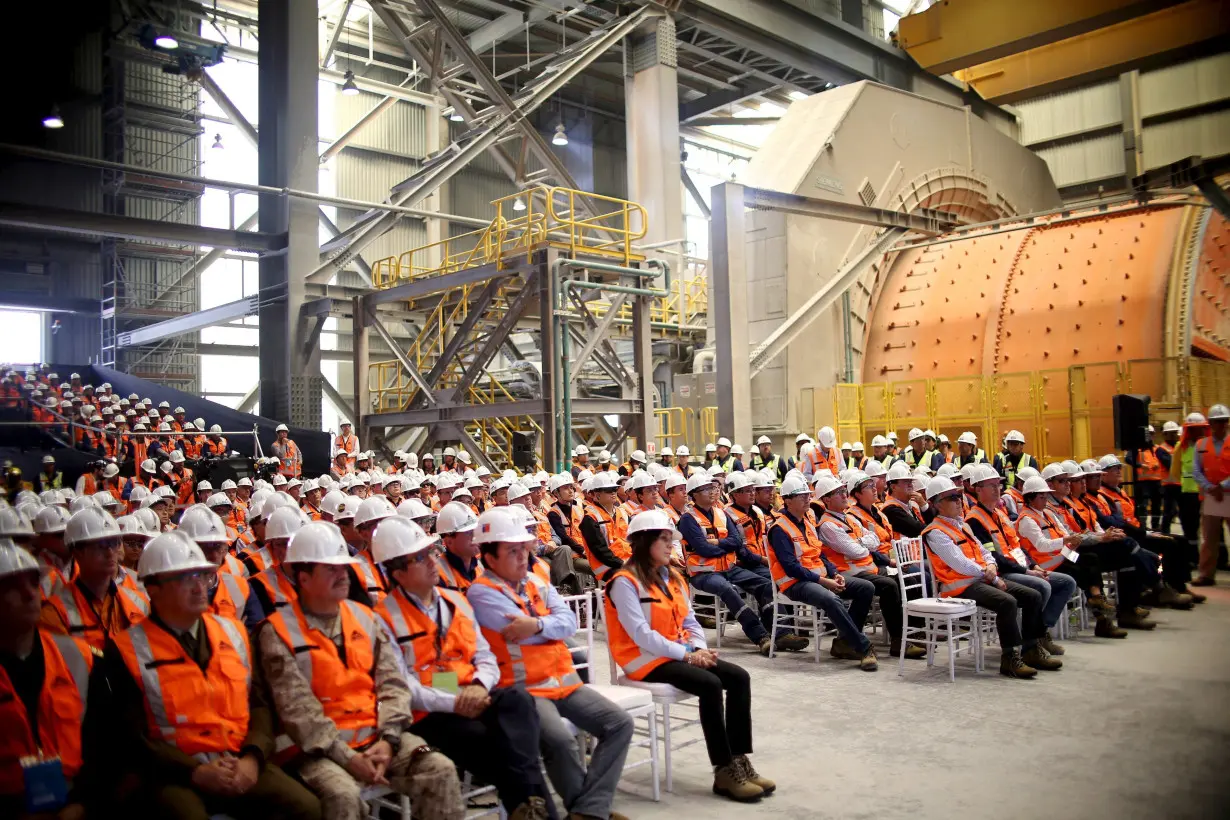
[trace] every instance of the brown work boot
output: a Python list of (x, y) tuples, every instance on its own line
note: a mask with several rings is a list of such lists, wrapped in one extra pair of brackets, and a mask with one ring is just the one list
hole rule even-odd
[(1191, 581), (1189, 585), (1198, 587), (1213, 586), (1217, 583), (1214, 578), (1201, 576)]
[(856, 651), (842, 638), (838, 637), (833, 640), (830, 650), (830, 654), (833, 658), (852, 660), (862, 660), (863, 654)]
[(767, 635), (759, 641), (758, 646), (760, 654), (765, 657), (769, 657), (774, 647), (772, 638)]
[(509, 820), (548, 820), (549, 816), (544, 798), (535, 796), (528, 798), (526, 802), (518, 806), (509, 816)]
[(1190, 596), (1194, 604), (1204, 604), (1207, 600), (1207, 596), (1189, 590), (1186, 594)]
[(1096, 612), (1101, 614), (1113, 616), (1116, 610), (1114, 604), (1109, 601), (1104, 595), (1096, 595), (1087, 597), (1088, 606)]
[(631, 820), (627, 816), (620, 813), (612, 811), (609, 816), (609, 820)]
[(1100, 617), (1096, 619), (1095, 630), (1095, 637), (1104, 638), (1122, 639), (1127, 637), (1127, 632), (1119, 628), (1115, 625), (1114, 621), (1106, 617)]
[(753, 767), (747, 755), (739, 755), (734, 758), (734, 765), (739, 766), (747, 780), (761, 788), (766, 796), (773, 793), (776, 788), (776, 783), (773, 781), (760, 775)]
[(703, 628), (712, 629), (716, 629), (717, 625), (716, 619), (714, 617), (705, 615), (698, 615), (696, 618), (698, 622)]
[(1018, 649), (1003, 653), (1001, 658), (1000, 675), (1021, 679), (1029, 679), (1036, 676), (1037, 671), (1024, 662)]
[(1158, 605), (1158, 597), (1157, 590), (1152, 588), (1142, 590), (1138, 602), (1140, 606), (1152, 608)]
[(879, 668), (874, 648), (869, 646), (866, 652), (860, 658), (859, 668), (863, 671), (875, 671)]
[(792, 633), (782, 635), (776, 639), (776, 650), (797, 652), (806, 649), (809, 645), (810, 641), (806, 638)]
[(1052, 636), (1048, 632), (1044, 632), (1042, 636), (1038, 639), (1038, 644), (1046, 651), (1048, 655), (1058, 656), (1062, 656), (1065, 652), (1064, 648), (1060, 645), (1054, 643)]
[(1155, 629), (1157, 623), (1148, 620), (1147, 616), (1143, 616), (1138, 613), (1133, 613), (1130, 615), (1121, 614), (1118, 619), (1118, 625), (1124, 629), (1133, 629), (1146, 631)]
[[(926, 657), (926, 650), (922, 647), (915, 644), (907, 644), (905, 648), (905, 659), (919, 659)], [(901, 657), (901, 647), (898, 642), (890, 647), (889, 655), (892, 657)]]
[(1062, 662), (1056, 659), (1049, 657), (1046, 651), (1038, 643), (1023, 652), (1022, 661), (1037, 670), (1046, 671), (1057, 671), (1062, 668)]
[(1169, 607), (1174, 609), (1189, 610), (1195, 605), (1191, 595), (1178, 592), (1168, 585), (1164, 585), (1158, 595), (1158, 601), (1159, 605)]
[(756, 802), (764, 795), (764, 789), (749, 780), (741, 768), (733, 762), (727, 766), (716, 767), (712, 792), (738, 802)]

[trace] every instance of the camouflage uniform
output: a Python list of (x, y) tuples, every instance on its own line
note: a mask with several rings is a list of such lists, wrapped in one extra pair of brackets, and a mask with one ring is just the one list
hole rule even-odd
[[(330, 820), (361, 820), (369, 815), (360, 794), (366, 785), (356, 780), (344, 767), (357, 752), (340, 739), (335, 725), (328, 719), (291, 651), (268, 623), (258, 631), (261, 661), (281, 725), (304, 753), (298, 766), (299, 777), (321, 799), (322, 815)], [(410, 689), (398, 669), (396, 653), (383, 629), (376, 634), (376, 661), (373, 673), (379, 707), (379, 737), (400, 736), (400, 744), (385, 773), (393, 790), (409, 797), (415, 820), (459, 820), (464, 816), (455, 764), (437, 750), (418, 752), (426, 741), (405, 731), (412, 722)], [(340, 643), (340, 617), (324, 618), (305, 612), (308, 625)]]

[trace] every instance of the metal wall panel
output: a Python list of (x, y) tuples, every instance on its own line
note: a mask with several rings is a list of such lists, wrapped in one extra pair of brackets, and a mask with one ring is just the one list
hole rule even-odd
[(1230, 52), (1216, 55), (1147, 72), (1141, 75), (1141, 114), (1146, 117), (1230, 98)]
[(1116, 133), (1105, 136), (1087, 139), (1042, 149), (1036, 152), (1048, 164), (1055, 184), (1060, 187), (1124, 174), (1123, 140), (1120, 134)]
[[(368, 147), (388, 151), (402, 155), (421, 158), (428, 153), (426, 141), (427, 111), (425, 107), (400, 100), (365, 126), (349, 145), (359, 147)], [(355, 122), (378, 104), (384, 98), (379, 95), (364, 93), (351, 96), (338, 93), (336, 97), (333, 133), (329, 136), (336, 137), (348, 130)]]
[(383, 154), (367, 152), (345, 152), (338, 156), (335, 163), (336, 191), (338, 196), (373, 202), (385, 201), (388, 197), (390, 188), (413, 174), (420, 164), (410, 159), (403, 159)]
[(1230, 153), (1230, 110), (1223, 110), (1179, 120), (1146, 126), (1143, 135), (1144, 163), (1147, 168), (1154, 168), (1192, 156), (1215, 157)]
[(1087, 87), (1043, 96), (1016, 104), (1022, 123), (1020, 139), (1023, 144), (1029, 145), (1038, 142), (1120, 123), (1122, 119), (1118, 80), (1113, 80)]

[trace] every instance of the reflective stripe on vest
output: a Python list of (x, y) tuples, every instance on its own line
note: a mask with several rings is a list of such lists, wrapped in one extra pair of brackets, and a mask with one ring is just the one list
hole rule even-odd
[[(976, 540), (963, 524), (960, 530), (938, 516), (923, 532), (924, 540), (929, 532), (939, 530), (949, 537), (965, 556), (980, 566), (985, 566), (981, 554), (981, 549)], [(941, 597), (949, 597), (957, 595), (980, 578), (962, 575), (948, 565), (932, 551), (928, 552), (939, 586)]]
[(1006, 456), (1003, 460), (1004, 471), (1008, 488), (1012, 488), (1015, 482), (1016, 474), (1021, 465), (1029, 465), (1033, 457), (1027, 453), (1023, 453), (1014, 467), (1011, 462)]
[(360, 560), (355, 567), (361, 581), (372, 600), (373, 607), (379, 603), (386, 595), (385, 585), (381, 575), (368, 553), (360, 551), (354, 556)]
[[(612, 578), (610, 584), (621, 578), (632, 584), (636, 592), (643, 617), (650, 628), (672, 643), (687, 645), (689, 635), (682, 625), (690, 609), (686, 585), (675, 572), (669, 572), (666, 592), (656, 585), (647, 589), (629, 570), (619, 570)], [(616, 662), (631, 680), (642, 680), (649, 672), (667, 662), (671, 658), (650, 654), (640, 647), (624, 628), (609, 594), (605, 598), (606, 624), (610, 631), (611, 653)]]
[[(687, 549), (686, 538), (684, 544), (686, 555), (687, 569), (690, 574), (709, 572), (722, 572), (730, 568), (735, 563), (735, 556), (729, 552), (717, 557), (705, 557)], [(719, 543), (729, 536), (724, 511), (716, 505), (711, 508), (712, 523), (707, 522), (698, 508), (690, 505), (684, 513), (690, 515), (707, 536)]]
[[(823, 577), (827, 576), (828, 572), (821, 558), (822, 544), (810, 519), (805, 519), (802, 531), (789, 516), (784, 514), (777, 517), (770, 527), (770, 534), (774, 527), (780, 527), (786, 532), (794, 546), (796, 558), (805, 569), (817, 572)], [(776, 556), (776, 551), (770, 547), (769, 556), (771, 575), (777, 588), (784, 592), (799, 581), (788, 575)]]
[[(217, 576), (219, 583), (218, 591), (211, 606), (215, 614), (230, 618), (242, 619), (248, 596), (248, 591), (244, 589), (245, 580), (233, 574), (226, 572), (218, 572)], [(227, 597), (222, 603), (228, 603), (234, 609), (234, 614), (224, 611), (218, 596), (224, 592)]]
[[(94, 649), (102, 650), (107, 636), (92, 607), (77, 597), (82, 595), (73, 581), (66, 581), (55, 586), (49, 599), (64, 617), (70, 635), (82, 637)], [(140, 591), (121, 584), (116, 584), (116, 600), (130, 626), (143, 620), (148, 614), (148, 601)]]
[[(441, 554), (434, 559), (436, 563), (438, 572), (438, 580), (437, 585), (448, 589), (459, 591), (463, 593), (474, 583), (460, 572), (455, 570), (449, 562), (445, 554)], [(483, 576), (483, 566), (481, 562), (475, 562), (475, 578)]]
[[(1173, 467), (1173, 457), (1176, 446), (1167, 442), (1163, 442), (1156, 446), (1160, 449), (1164, 451), (1171, 456), (1171, 464)], [(1166, 468), (1162, 468), (1162, 484), (1176, 486), (1180, 483), (1174, 481), (1170, 478), (1171, 472)]]
[[(1051, 570), (1060, 565), (1064, 559), (1062, 551), (1050, 552), (1043, 551), (1038, 548), (1022, 533), (1018, 533), (1022, 544), (1030, 558), (1034, 561), (1038, 568), (1044, 570)], [(1045, 537), (1050, 538), (1060, 538), (1064, 536), (1046, 511), (1038, 511), (1030, 507), (1025, 507), (1021, 510), (1020, 517), (1027, 517), (1035, 522)]]
[(860, 540), (865, 533), (858, 521), (850, 521), (844, 514), (831, 511), (826, 509), (820, 518), (816, 528), (818, 537), (823, 545), (822, 550), (839, 572), (856, 571), (875, 571), (875, 566), (869, 550), (865, 556), (859, 559), (852, 559), (824, 542), (823, 537), (819, 535), (819, 529), (825, 523), (829, 523), (839, 528), (850, 538), (863, 547)]
[[(436, 645), (437, 623), (433, 617), (424, 612), (398, 587), (383, 599), (376, 612), (389, 626), (405, 660), (406, 668), (417, 676), (422, 685), (432, 687), (434, 671), (451, 671), (457, 673), (457, 683), (462, 686), (470, 684), (478, 673), (473, 660), (477, 650), (477, 622), (466, 598), (458, 592), (441, 588), (437, 590), (440, 607), (451, 607), (451, 616), (439, 645), (444, 656), (437, 658)], [(415, 710), (413, 716), (416, 721), (425, 716), (428, 712)]]
[[(582, 682), (574, 667), (570, 650), (562, 641), (555, 640), (537, 644), (508, 643), (499, 632), (482, 627), (482, 631), (498, 661), (501, 675), (499, 686), (505, 687), (515, 684), (524, 685), (531, 695), (552, 699), (562, 699), (581, 686)], [(546, 601), (548, 585), (532, 573), (524, 580), (525, 598), (513, 591), (504, 581), (488, 573), (475, 582), (496, 590), (509, 599), (526, 617), (544, 617), (550, 614)]]

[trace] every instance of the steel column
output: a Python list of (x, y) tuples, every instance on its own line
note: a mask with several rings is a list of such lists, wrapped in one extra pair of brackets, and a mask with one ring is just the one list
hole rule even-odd
[(362, 447), (370, 441), (370, 431), (368, 427), (368, 416), (371, 411), (369, 388), (369, 358), (370, 342), (367, 330), (366, 311), (363, 296), (354, 297), (352, 306), (353, 362), (352, 372), (355, 416), (353, 420), (355, 431)]
[[(644, 450), (649, 441), (655, 440), (654, 394), (651, 313), (651, 297), (637, 296), (633, 303), (633, 363), (636, 376), (636, 396), (640, 407), (629, 420), (619, 419), (625, 435), (630, 431), (636, 438), (638, 447)], [(612, 441), (612, 451), (615, 445)]]
[[(300, 314), (306, 298), (304, 280), (298, 272), (312, 269), (318, 261), (318, 211), (314, 202), (262, 193), (259, 200), (259, 224), (263, 230), (288, 233), (286, 253), (261, 258), (259, 279), (262, 293), (285, 294), (282, 298), (262, 301), (259, 317), (261, 408), (266, 417), (284, 419), (294, 425), (318, 430), (321, 424), (322, 383), (319, 346), (305, 347), (306, 330)], [(259, 182), (263, 185), (316, 192), (318, 171), (317, 112), (318, 32), (315, 4), (286, 0), (258, 0), (261, 58), (259, 64)]]
[(711, 197), (710, 247), (711, 263), (709, 282), (710, 314), (715, 317), (717, 327), (726, 330), (716, 334), (716, 356), (715, 367), (718, 395), (718, 432), (737, 441), (751, 441), (752, 426), (747, 303), (745, 210), (743, 185), (725, 183), (713, 187)]
[(678, 238), (683, 235), (683, 205), (680, 181), (682, 168), (680, 158), (678, 85), (674, 21), (667, 15), (651, 22), (653, 28), (647, 35), (632, 43), (625, 56), (625, 97), (628, 187), (629, 198), (645, 206), (649, 223), (643, 242), (647, 244)]

